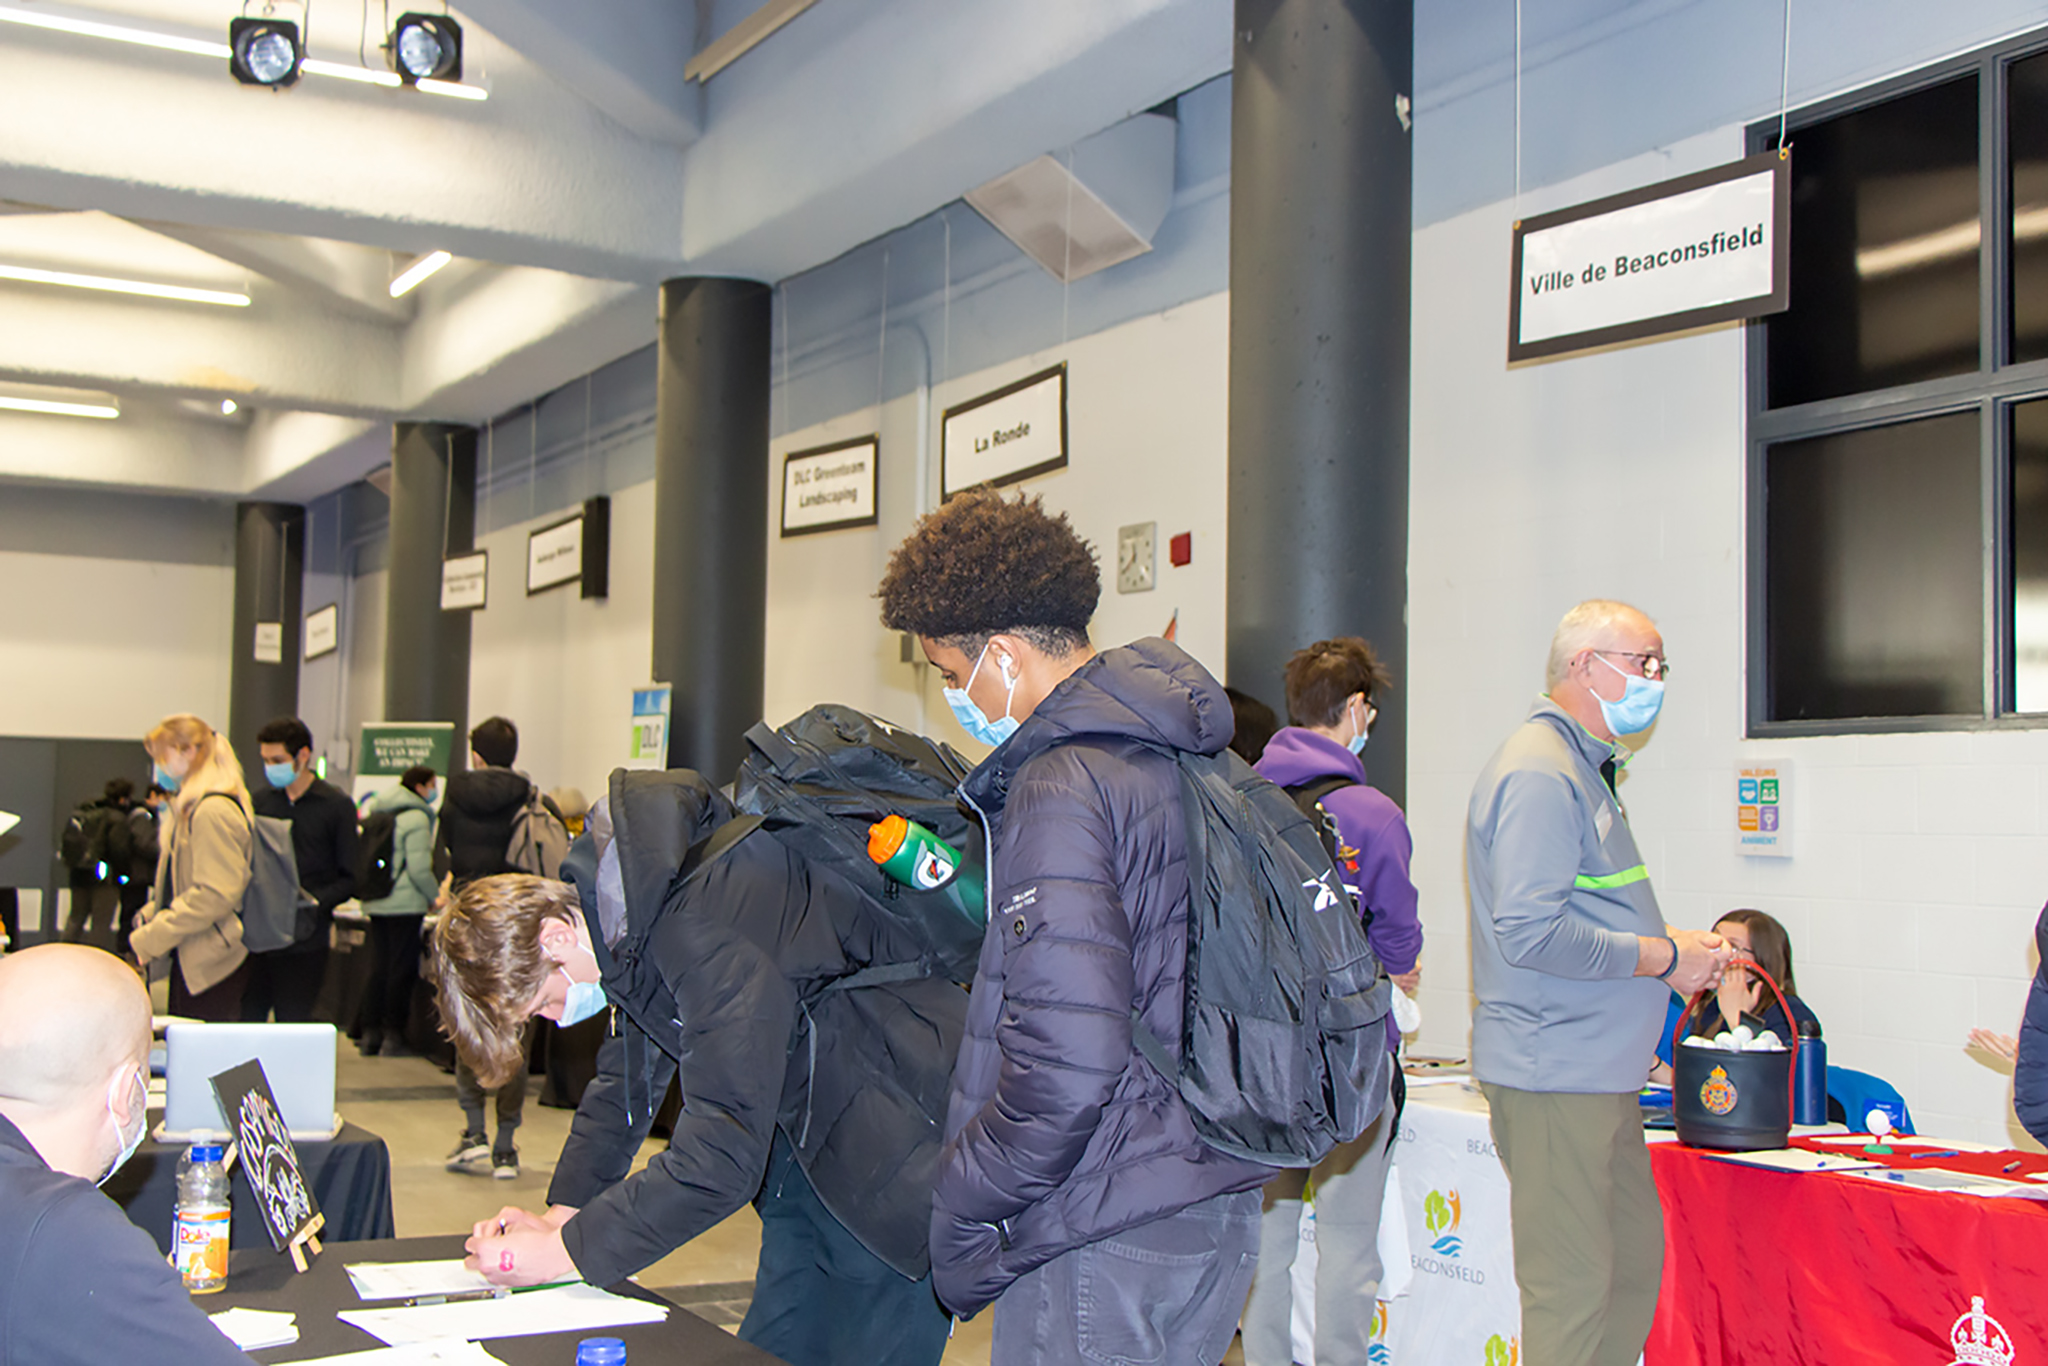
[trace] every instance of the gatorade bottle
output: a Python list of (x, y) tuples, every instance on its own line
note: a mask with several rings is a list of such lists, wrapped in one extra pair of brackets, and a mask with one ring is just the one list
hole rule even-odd
[(231, 1221), (229, 1179), (223, 1163), (223, 1148), (218, 1145), (194, 1145), (178, 1164), (172, 1261), (190, 1294), (214, 1293), (225, 1287), (229, 1253)]
[(930, 830), (899, 814), (892, 814), (870, 827), (868, 855), (890, 879), (918, 891), (944, 891), (947, 902), (977, 926), (986, 923), (985, 890), (979, 870), (968, 866), (963, 854)]

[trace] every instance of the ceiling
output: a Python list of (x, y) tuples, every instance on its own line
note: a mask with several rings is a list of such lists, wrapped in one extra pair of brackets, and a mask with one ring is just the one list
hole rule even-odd
[[(1229, 69), (1230, 0), (1100, 0), (1051, 6), (996, 0), (628, 0), (570, 7), (555, 0), (476, 0), (454, 10), (465, 30), (463, 81), (488, 97), (459, 100), (312, 74), (284, 92), (240, 86), (216, 59), (0, 21), (0, 334), (0, 399), (57, 390), (110, 397), (114, 420), (0, 411), (0, 481), (49, 481), (218, 497), (311, 498), (353, 481), (387, 459), (393, 419), (484, 420), (653, 341), (655, 285), (679, 274), (734, 274), (780, 281), (949, 202), (973, 187)], [(240, 0), (98, 0), (87, 6), (0, 0), (0, 10), (82, 19), (220, 43)], [(322, 3), (276, 9), (309, 24), (308, 56), (343, 67), (381, 69), (383, 5)], [(247, 297), (240, 306), (110, 293), (5, 277), (10, 268), (136, 280)], [(683, 79), (690, 58), (765, 9), (796, 16), (706, 82)], [(386, 288), (396, 272), (431, 250), (454, 260), (400, 300)]]

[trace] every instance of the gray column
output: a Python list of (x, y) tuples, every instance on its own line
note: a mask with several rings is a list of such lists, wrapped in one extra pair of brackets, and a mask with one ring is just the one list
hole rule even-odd
[(1404, 801), (1406, 758), (1406, 608), (1411, 212), (1411, 147), (1404, 117), (1412, 88), (1413, 0), (1237, 0), (1233, 75), (1227, 672), (1230, 683), (1285, 710), (1281, 671), (1290, 652), (1317, 639), (1346, 634), (1365, 636), (1396, 675), (1364, 758), (1373, 784)]
[(450, 767), (459, 769), (466, 763), (471, 627), (470, 612), (440, 609), (441, 566), (444, 556), (473, 549), (477, 432), (475, 428), (437, 423), (398, 423), (394, 429), (384, 676), (384, 719), (391, 721), (449, 721), (456, 727)]
[(771, 290), (761, 283), (725, 278), (687, 278), (667, 281), (661, 289), (658, 352), (652, 677), (674, 687), (668, 764), (700, 770), (719, 784), (731, 779), (744, 752), (743, 733), (762, 719), (764, 700)]
[[(301, 637), (305, 512), (300, 505), (243, 501), (236, 507), (236, 539), (229, 713), (225, 723), (229, 740), (247, 773), (261, 775), (255, 734), (270, 720), (297, 713)], [(255, 650), (258, 623), (280, 624), (281, 637), (275, 662), (259, 662)]]

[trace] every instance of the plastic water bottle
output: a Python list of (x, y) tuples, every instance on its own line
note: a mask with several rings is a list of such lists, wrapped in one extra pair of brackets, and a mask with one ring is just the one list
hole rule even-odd
[(1818, 1019), (1803, 1019), (1798, 1022), (1799, 1047), (1794, 1088), (1795, 1096), (1794, 1122), (1801, 1125), (1822, 1125), (1827, 1123), (1826, 1047)]
[(574, 1366), (625, 1366), (627, 1359), (626, 1346), (621, 1338), (587, 1338), (579, 1342)]
[(868, 856), (890, 879), (918, 891), (943, 891), (950, 905), (976, 925), (986, 924), (985, 887), (978, 868), (972, 867), (966, 857), (934, 832), (899, 814), (891, 814), (869, 828)]
[(192, 1146), (178, 1162), (173, 1244), (173, 1262), (190, 1294), (214, 1293), (225, 1287), (229, 1255), (231, 1219), (229, 1179), (223, 1163), (223, 1149), (220, 1145), (202, 1144)]

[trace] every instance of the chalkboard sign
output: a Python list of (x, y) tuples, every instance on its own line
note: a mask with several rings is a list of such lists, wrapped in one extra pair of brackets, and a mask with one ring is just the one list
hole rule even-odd
[(223, 1114), (229, 1117), (245, 1179), (256, 1201), (275, 1250), (290, 1253), (297, 1269), (305, 1270), (303, 1248), (320, 1251), (316, 1235), (325, 1222), (304, 1179), (290, 1131), (281, 1114), (259, 1060), (251, 1060), (211, 1077), (210, 1081)]

